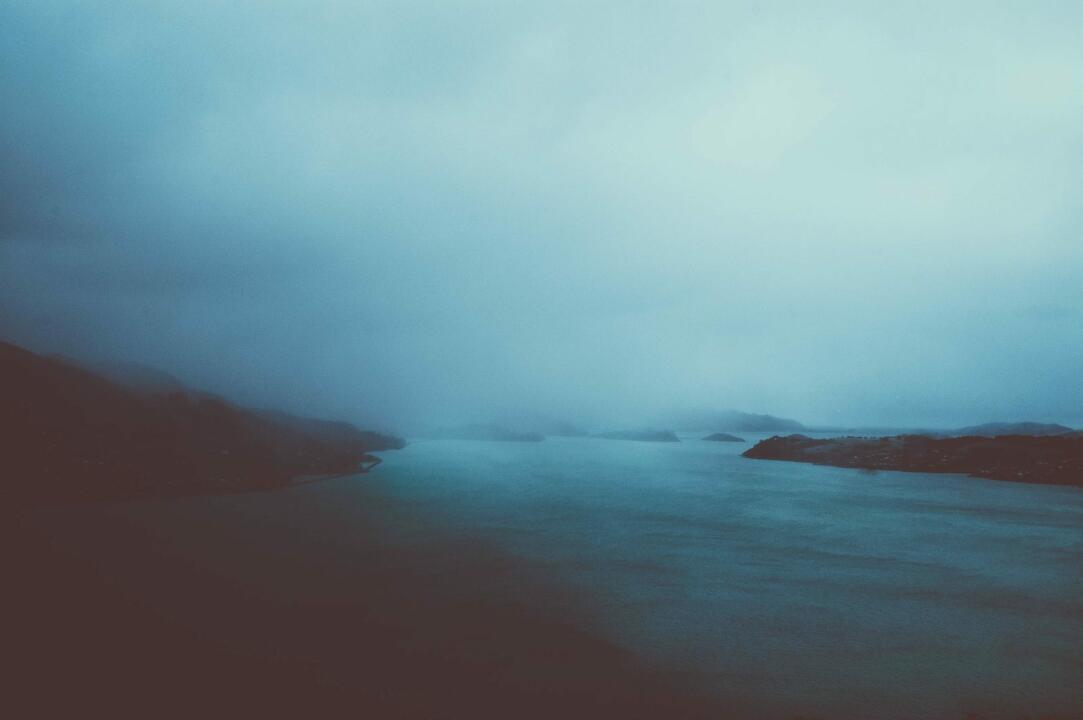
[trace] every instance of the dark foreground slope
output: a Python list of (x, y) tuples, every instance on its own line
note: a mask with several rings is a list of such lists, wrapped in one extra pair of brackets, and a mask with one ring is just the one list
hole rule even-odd
[(397, 439), (357, 430), (351, 425), (241, 409), (215, 396), (185, 391), (141, 392), (118, 384), (62, 360), (43, 357), (7, 343), (0, 343), (0, 429), (4, 437), (4, 501), (14, 504), (97, 500), (107, 498), (160, 496), (262, 489), (283, 485), (298, 475), (356, 472), (369, 451), (401, 446)]
[(1083, 437), (1074, 435), (1052, 436), (1031, 436), (965, 437), (937, 438), (921, 435), (906, 435), (877, 438), (847, 437), (815, 440), (801, 434), (768, 438), (742, 454), (748, 458), (795, 461), (843, 467), (935, 473), (957, 473), (998, 480), (1083, 486)]
[(271, 493), (25, 509), (5, 524), (20, 551), (5, 571), (5, 608), (12, 627), (5, 635), (7, 707), (22, 708), (21, 717), (76, 717), (88, 713), (113, 718), (472, 718), (730, 718), (732, 707), (720, 709), (673, 678), (660, 677), (559, 609), (578, 604), (542, 579), (525, 578), (515, 563), (479, 541), (443, 536), (397, 543), (379, 528), (396, 509), (366, 484), (332, 481)]

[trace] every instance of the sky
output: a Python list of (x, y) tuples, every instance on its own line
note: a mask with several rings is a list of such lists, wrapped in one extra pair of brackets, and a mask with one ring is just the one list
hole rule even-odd
[(0, 5), (0, 337), (41, 352), (145, 362), (240, 401), (396, 429), (527, 411), (609, 426), (641, 422), (677, 407), (729, 407), (796, 418), (812, 424), (946, 426), (991, 420), (1061, 421), (1083, 427), (1083, 4), (1076, 2), (409, 2), (68, 2), (7, 0)]

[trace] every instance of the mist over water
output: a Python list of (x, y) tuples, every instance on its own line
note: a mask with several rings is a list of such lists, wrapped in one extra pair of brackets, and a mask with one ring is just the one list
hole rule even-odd
[(1083, 423), (1083, 302), (1080, 186), (1083, 145), (1083, 16), (1072, 3), (829, 4), (643, 3), (206, 2), (88, 3), (16, 0), (0, 7), (0, 336), (42, 352), (143, 361), (239, 401), (408, 430), (430, 423), (477, 421), (525, 410), (597, 427), (638, 424), (685, 406), (731, 407), (832, 425), (955, 426), (997, 419)]

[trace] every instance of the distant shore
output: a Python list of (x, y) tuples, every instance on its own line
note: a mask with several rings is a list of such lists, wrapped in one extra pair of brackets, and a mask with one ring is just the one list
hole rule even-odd
[(1083, 487), (1083, 436), (1074, 433), (1055, 436), (1008, 435), (992, 437), (971, 436), (939, 438), (922, 435), (905, 435), (875, 438), (847, 437), (816, 439), (802, 435), (774, 436), (758, 443), (743, 454), (746, 458), (790, 461), (871, 470), (891, 470), (930, 473), (952, 473), (997, 480), (1064, 485)]

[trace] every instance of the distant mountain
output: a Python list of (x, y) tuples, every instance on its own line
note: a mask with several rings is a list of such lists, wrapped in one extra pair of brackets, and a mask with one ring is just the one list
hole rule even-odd
[(1060, 435), (1073, 432), (1072, 428), (1057, 424), (1047, 424), (1032, 422), (1019, 422), (1013, 423), (995, 422), (965, 427), (941, 434), (951, 436), (971, 436), (992, 437), (1008, 435), (1047, 436)]
[(670, 415), (666, 424), (679, 431), (700, 431), (704, 430), (734, 432), (798, 432), (806, 429), (805, 425), (795, 420), (762, 414), (754, 414), (733, 410), (691, 410)]
[(595, 434), (593, 437), (605, 439), (642, 441), (655, 442), (681, 442), (673, 431), (665, 430), (640, 430), (638, 431), (615, 431)]
[(363, 463), (375, 460), (367, 452), (402, 446), (400, 439), (361, 431), (350, 425), (242, 409), (214, 396), (190, 392), (137, 392), (67, 362), (38, 355), (0, 341), (0, 425), (4, 448), (4, 478), (0, 490), (8, 503), (73, 502), (108, 498), (164, 496), (263, 489), (284, 485), (297, 475), (357, 472)]
[(547, 437), (582, 437), (588, 434), (586, 430), (581, 427), (567, 421), (541, 414), (533, 413), (505, 413), (492, 422), (490, 426), (495, 426), (507, 431), (516, 433), (541, 435)]
[(746, 441), (739, 437), (726, 433), (714, 433), (702, 438), (705, 441), (742, 443)]
[(474, 423), (472, 424), (441, 428), (429, 434), (434, 439), (485, 441), (532, 442), (539, 442), (544, 440), (545, 436), (538, 432), (517, 431), (492, 423)]

